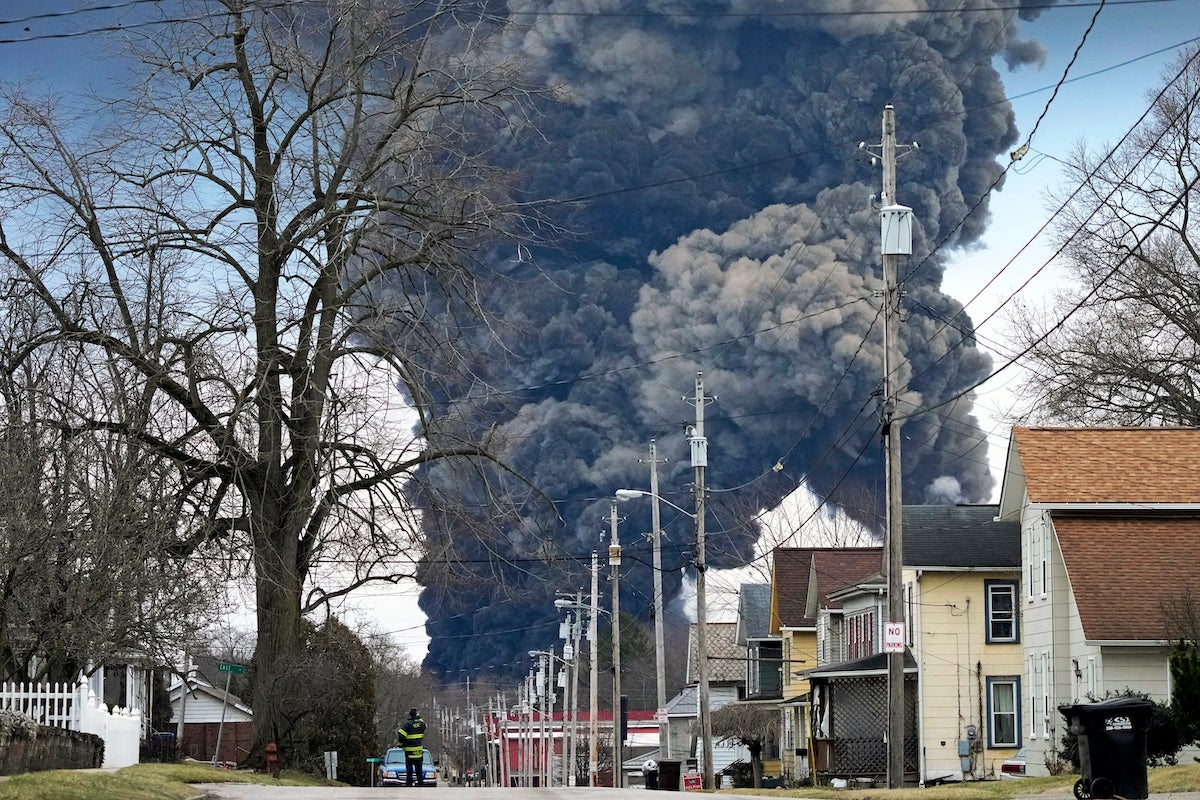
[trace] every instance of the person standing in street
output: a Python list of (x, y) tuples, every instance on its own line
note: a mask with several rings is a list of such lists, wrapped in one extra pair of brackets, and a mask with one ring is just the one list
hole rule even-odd
[(426, 723), (421, 717), (416, 708), (411, 708), (408, 717), (397, 732), (397, 744), (405, 751), (406, 765), (406, 786), (414, 786), (414, 772), (417, 786), (423, 786), (424, 773), (423, 768), (423, 742), (426, 729)]

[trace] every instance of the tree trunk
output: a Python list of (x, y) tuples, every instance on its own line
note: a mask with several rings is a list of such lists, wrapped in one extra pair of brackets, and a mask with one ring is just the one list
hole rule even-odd
[(257, 642), (254, 660), (253, 712), (254, 716), (254, 760), (258, 759), (265, 744), (274, 741), (279, 745), (281, 758), (286, 760), (292, 722), (283, 711), (289, 690), (289, 674), (299, 663), (303, 650), (303, 638), (301, 628), (301, 578), (296, 566), (297, 536), (276, 522), (273, 530), (255, 535), (255, 576), (257, 607)]

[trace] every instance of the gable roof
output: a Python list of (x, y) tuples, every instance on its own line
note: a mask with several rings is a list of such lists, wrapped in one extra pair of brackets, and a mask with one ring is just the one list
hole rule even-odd
[(737, 645), (745, 646), (752, 639), (770, 638), (770, 612), (771, 584), (741, 584), (739, 591), (739, 603), (736, 640)]
[(976, 569), (1019, 570), (1021, 566), (1020, 523), (1015, 521), (995, 521), (999, 505), (915, 505), (903, 507), (903, 561), (905, 566), (927, 570), (950, 569)]
[(860, 548), (778, 548), (774, 551), (771, 631), (776, 633), (782, 628), (815, 628), (817, 615), (821, 608), (839, 608), (840, 604), (829, 599), (829, 594), (860, 582), (879, 571), (882, 565), (883, 551), (880, 547)]
[[(706, 647), (709, 657), (709, 684), (745, 684), (745, 670), (746, 648), (737, 646), (736, 637), (736, 622), (706, 622)], [(696, 683), (697, 659), (696, 623), (690, 623), (689, 628), (687, 678), (687, 683)]]
[(1196, 480), (1197, 465), (1200, 461), (1200, 427), (1053, 428), (1048, 427), (1014, 427), (1012, 433), (1001, 497), (1001, 514), (1009, 515), (1023, 504), (1022, 488), (1027, 492), (1031, 503), (1048, 505), (1137, 503), (1146, 504), (1200, 504), (1200, 481)]
[(1200, 585), (1200, 516), (1134, 517), (1066, 515), (1054, 513), (1053, 522), (1086, 639), (1090, 641), (1161, 641), (1171, 638), (1162, 610), (1162, 603), (1181, 600)]
[[(207, 695), (219, 703), (228, 703), (229, 708), (241, 714), (246, 718), (253, 719), (253, 711), (241, 698), (220, 688), (211, 685), (201, 679), (193, 678), (188, 681), (188, 695), (194, 697), (199, 694)], [(184, 682), (176, 677), (168, 691), (169, 701), (173, 704), (181, 701), (184, 691)]]

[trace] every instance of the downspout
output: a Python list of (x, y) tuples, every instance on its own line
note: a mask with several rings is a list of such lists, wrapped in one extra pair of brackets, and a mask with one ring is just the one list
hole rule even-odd
[(914, 611), (911, 615), (912, 635), (914, 658), (917, 664), (917, 698), (918, 762), (919, 788), (925, 788), (927, 773), (927, 756), (924, 742), (925, 736), (924, 691), (925, 686), (922, 631), (919, 623), (924, 619), (914, 610), (921, 607), (920, 596), (918, 592), (922, 575), (921, 571), (917, 571), (912, 586), (912, 600), (911, 607)]

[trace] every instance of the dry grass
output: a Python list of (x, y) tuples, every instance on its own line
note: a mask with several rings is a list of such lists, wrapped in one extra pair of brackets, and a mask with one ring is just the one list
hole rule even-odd
[(190, 784), (230, 782), (276, 784), (298, 786), (337, 785), (302, 773), (284, 771), (278, 781), (262, 773), (226, 770), (199, 763), (177, 764), (140, 764), (113, 772), (60, 770), (18, 775), (0, 783), (0, 800), (187, 800), (196, 796), (197, 792)]
[[(730, 793), (790, 797), (814, 798), (818, 800), (923, 800), (1007, 800), (1019, 796), (1046, 795), (1048, 800), (1069, 797), (1073, 799), (1072, 790), (1077, 774), (1052, 777), (988, 781), (942, 785), (923, 789), (915, 788), (890, 791), (883, 789), (835, 789), (824, 787), (808, 787), (796, 789), (776, 789), (758, 790), (748, 789), (722, 790)], [(1156, 768), (1147, 771), (1150, 794), (1185, 792), (1200, 792), (1200, 764), (1192, 762), (1173, 767)]]

